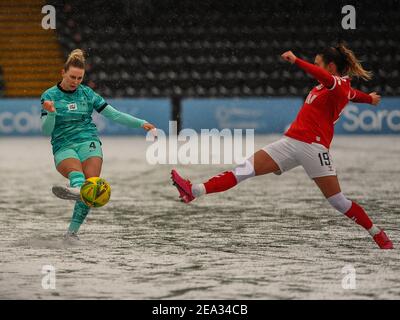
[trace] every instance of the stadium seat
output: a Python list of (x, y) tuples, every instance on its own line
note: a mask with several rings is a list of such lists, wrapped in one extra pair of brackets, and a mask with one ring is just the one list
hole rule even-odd
[[(337, 3), (325, 0), (305, 10), (301, 1), (267, 3), (261, 0), (235, 0), (228, 6), (216, 3), (212, 6), (192, 0), (177, 2), (168, 0), (155, 4), (150, 0), (144, 5), (141, 1), (128, 7), (118, 0), (112, 3), (113, 10), (102, 10), (109, 5), (109, 1), (99, 0), (91, 10), (96, 13), (89, 18), (83, 13), (89, 8), (87, 3), (76, 0), (65, 0), (63, 4), (63, 14), (57, 21), (58, 37), (66, 55), (75, 47), (83, 47), (88, 53), (87, 83), (91, 81), (97, 86), (99, 93), (105, 96), (124, 95), (131, 97), (159, 97), (172, 95), (199, 96), (260, 96), (305, 95), (316, 82), (296, 68), (287, 65), (280, 60), (280, 53), (291, 49), (301, 57), (311, 60), (320, 49), (333, 44), (339, 39), (347, 40), (351, 48), (365, 61), (365, 65), (375, 73), (372, 82), (354, 82), (369, 92), (378, 87), (383, 95), (395, 95), (400, 91), (398, 86), (400, 55), (397, 51), (400, 46), (400, 27), (396, 22), (399, 3), (391, 0), (387, 7), (388, 15), (384, 20), (372, 10), (380, 5), (371, 0), (356, 13), (366, 17), (358, 25), (356, 30), (344, 31), (334, 15), (320, 14), (322, 12), (335, 12)], [(275, 13), (286, 9), (296, 12), (290, 16)], [(324, 24), (314, 23), (316, 15), (323, 20)], [(54, 0), (54, 5), (59, 5), (60, 1)]]

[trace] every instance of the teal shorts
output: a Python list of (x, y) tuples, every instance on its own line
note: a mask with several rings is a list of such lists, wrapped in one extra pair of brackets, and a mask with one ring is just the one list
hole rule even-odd
[(74, 158), (79, 160), (82, 162), (92, 157), (98, 157), (103, 158), (103, 155), (100, 141), (88, 141), (82, 143), (74, 144), (71, 146), (66, 147), (59, 150), (54, 154), (54, 160), (56, 167), (60, 164), (60, 162), (68, 158)]

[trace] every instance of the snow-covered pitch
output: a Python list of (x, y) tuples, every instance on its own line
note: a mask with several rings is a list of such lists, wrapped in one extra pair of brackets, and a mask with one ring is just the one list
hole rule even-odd
[[(198, 183), (224, 170), (231, 169), (232, 165), (149, 165), (145, 159), (146, 142), (143, 137), (103, 138), (104, 163), (102, 176), (108, 180), (112, 188), (111, 200), (105, 207), (93, 209), (80, 230), (81, 246), (67, 246), (61, 241), (72, 214), (73, 203), (56, 198), (51, 192), (51, 185), (67, 181), (55, 171), (48, 138), (0, 138), (0, 299), (67, 299), (96, 298), (131, 299), (386, 299), (400, 299), (399, 275), (400, 271), (400, 136), (336, 136), (331, 151), (344, 194), (362, 205), (376, 224), (384, 228), (393, 241), (396, 250), (379, 250), (366, 231), (330, 207), (318, 189), (300, 167), (280, 176), (270, 175), (253, 178), (224, 193), (207, 196), (186, 205), (178, 201), (178, 193), (170, 182), (170, 169), (177, 167), (180, 173)], [(256, 148), (262, 147), (280, 137), (276, 136), (256, 136)], [(46, 271), (49, 265), (54, 267), (55, 284), (48, 282)], [(355, 271), (355, 283), (349, 277)]]

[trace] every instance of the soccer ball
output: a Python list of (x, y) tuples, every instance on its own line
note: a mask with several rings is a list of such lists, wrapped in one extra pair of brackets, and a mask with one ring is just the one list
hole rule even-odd
[(111, 193), (111, 188), (107, 181), (102, 178), (98, 177), (92, 177), (87, 179), (81, 187), (80, 191), (80, 195), (81, 199), (87, 206), (94, 207), (99, 207), (103, 206), (108, 203)]

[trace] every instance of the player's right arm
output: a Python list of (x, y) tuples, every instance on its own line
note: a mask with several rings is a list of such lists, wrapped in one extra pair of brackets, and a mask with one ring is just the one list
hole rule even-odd
[(327, 71), (320, 67), (312, 64), (299, 58), (294, 55), (292, 51), (287, 51), (281, 55), (282, 59), (296, 65), (302, 69), (313, 77), (319, 82), (327, 88), (332, 88), (335, 84), (335, 80), (334, 76)]
[(43, 133), (47, 135), (51, 135), (52, 131), (54, 130), (56, 115), (56, 110), (54, 104), (54, 102), (50, 100), (44, 100), (44, 98), (42, 98), (41, 124), (41, 129)]

